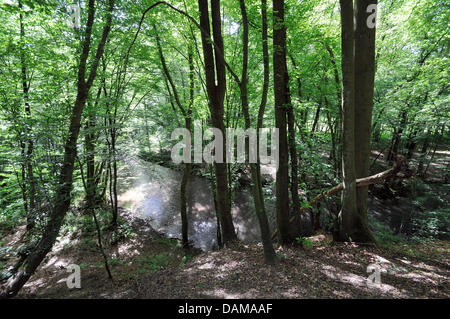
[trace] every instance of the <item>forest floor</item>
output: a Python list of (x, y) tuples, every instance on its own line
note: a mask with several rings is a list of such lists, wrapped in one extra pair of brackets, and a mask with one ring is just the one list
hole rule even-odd
[[(109, 263), (112, 269), (113, 281), (108, 279), (101, 256), (96, 244), (95, 233), (87, 234), (73, 233), (62, 236), (52, 251), (16, 298), (450, 298), (450, 243), (445, 241), (429, 242), (417, 245), (361, 246), (354, 244), (333, 244), (329, 236), (320, 234), (310, 238), (311, 246), (306, 248), (294, 247), (277, 249), (279, 263), (269, 267), (264, 264), (262, 248), (259, 244), (239, 244), (222, 250), (205, 252), (195, 251), (186, 254), (176, 240), (164, 238), (149, 227), (148, 223), (125, 210), (120, 210), (122, 221), (128, 222), (135, 234), (112, 245), (106, 244), (110, 258)], [(81, 265), (81, 288), (68, 289), (65, 279), (71, 274), (66, 270), (69, 264)], [(374, 263), (380, 268), (380, 284), (368, 285), (367, 280), (369, 274), (366, 267)], [(16, 246), (22, 229), (4, 238), (4, 246)], [(111, 236), (105, 233), (105, 242), (110, 242)]]

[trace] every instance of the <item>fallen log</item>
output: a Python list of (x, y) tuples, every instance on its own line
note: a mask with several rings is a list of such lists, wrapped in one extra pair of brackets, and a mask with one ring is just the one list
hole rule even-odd
[[(409, 167), (404, 157), (402, 156), (397, 156), (395, 166), (392, 168), (374, 175), (356, 180), (356, 186), (357, 188), (388, 181), (388, 180), (398, 178), (405, 179), (414, 176), (416, 170), (409, 168)], [(342, 183), (316, 196), (305, 205), (299, 209), (299, 215), (301, 216), (305, 211), (318, 203), (325, 198), (340, 192), (343, 190), (343, 183)], [(272, 236), (272, 241), (277, 235), (277, 231), (276, 229)], [(289, 221), (291, 224), (295, 219), (295, 215)]]

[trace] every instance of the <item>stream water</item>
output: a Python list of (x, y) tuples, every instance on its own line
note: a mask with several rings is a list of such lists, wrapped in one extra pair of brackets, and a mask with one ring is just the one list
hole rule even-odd
[[(180, 184), (183, 172), (139, 160), (132, 160), (121, 173), (121, 183), (119, 201), (119, 205), (148, 220), (152, 228), (170, 238), (181, 238), (180, 197)], [(194, 247), (204, 250), (211, 250), (216, 246), (217, 222), (215, 213), (213, 197), (210, 185), (206, 178), (191, 175), (187, 191), (188, 203), (188, 236)], [(255, 242), (260, 240), (260, 231), (254, 211), (253, 201), (250, 192), (244, 189), (236, 191), (232, 211), (234, 225), (239, 239), (245, 242)], [(275, 224), (272, 212), (272, 205), (268, 203), (268, 213), (271, 225)]]

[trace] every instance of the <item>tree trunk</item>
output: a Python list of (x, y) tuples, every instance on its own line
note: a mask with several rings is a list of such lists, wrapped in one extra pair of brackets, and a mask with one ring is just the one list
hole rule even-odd
[(97, 93), (95, 104), (93, 109), (89, 110), (88, 118), (86, 122), (85, 129), (85, 138), (86, 160), (87, 171), (86, 174), (86, 201), (88, 209), (94, 209), (96, 198), (96, 190), (97, 186), (95, 182), (95, 136), (94, 132), (95, 126), (95, 109), (99, 100), (101, 92), (101, 86)]
[(407, 113), (405, 109), (404, 108), (399, 115), (401, 119), (401, 121), (398, 129), (396, 129), (392, 139), (392, 146), (389, 153), (388, 158), (387, 156), (387, 161), (391, 162), (398, 153), (398, 150), (403, 132), (404, 129), (406, 125), (407, 119)]
[(313, 124), (311, 131), (310, 137), (312, 138), (317, 127), (319, 119), (321, 108), (321, 101), (317, 107), (315, 116)]
[(407, 159), (411, 159), (416, 148), (417, 144), (416, 139), (418, 131), (417, 127), (416, 129), (414, 129), (410, 137), (409, 138), (408, 146), (407, 147), (408, 151), (407, 155)]
[[(261, 240), (263, 245), (265, 260), (266, 264), (273, 264), (277, 258), (271, 241), (269, 224), (266, 215), (263, 195), (261, 188), (262, 188), (260, 174), (258, 167), (258, 163), (250, 163), (253, 199), (254, 201), (256, 215), (259, 223), (261, 234)], [(248, 73), (248, 20), (244, 0), (240, 0), (240, 6), (243, 23), (243, 60), (242, 75), (240, 83), (240, 91), (241, 101), (245, 122), (245, 128), (250, 129), (251, 125), (249, 110), (247, 93)], [(246, 145), (246, 151), (249, 155), (249, 143), (247, 138)], [(262, 4), (265, 10), (266, 8), (266, 4)]]
[[(335, 126), (333, 130), (334, 134), (334, 143), (335, 147), (333, 147), (334, 151), (335, 161), (334, 160), (336, 172), (339, 172), (341, 169), (341, 161), (340, 161), (342, 149), (341, 148), (341, 134), (342, 122), (341, 124), (342, 118), (342, 107), (341, 103), (342, 97), (341, 86), (339, 74), (337, 65), (334, 53), (332, 47), (326, 43), (325, 44), (326, 49), (330, 56), (330, 60), (333, 66), (335, 87), (336, 88), (337, 106), (338, 116), (335, 122)], [(325, 98), (325, 105), (329, 104), (325, 96)]]
[[(289, 77), (288, 73), (287, 66), (285, 66), (286, 70), (286, 77), (285, 75), (287, 85), (286, 86), (286, 100), (288, 124), (288, 128), (289, 136), (288, 134), (289, 151), (291, 167), (291, 172), (290, 189), (294, 212), (299, 211), (300, 207), (299, 195), (298, 192), (299, 188), (298, 173), (298, 159), (296, 146), (295, 133), (295, 117), (291, 100), (291, 97), (289, 85)], [(296, 219), (297, 230), (299, 234), (302, 234), (302, 223), (301, 216), (297, 216), (295, 213)]]
[[(36, 221), (35, 200), (35, 181), (33, 171), (33, 150), (34, 146), (31, 129), (31, 109), (29, 101), (29, 89), (27, 65), (26, 61), (24, 37), (25, 37), (25, 31), (22, 12), (21, 11), (19, 17), (20, 21), (20, 54), (21, 68), (22, 82), (23, 96), (25, 107), (24, 140), (26, 141), (23, 145), (24, 165), (23, 177), (27, 176), (24, 180), (28, 181), (29, 187), (28, 195), (23, 196), (26, 203), (29, 199), (29, 205), (25, 204), (27, 216), (27, 224), (26, 229), (28, 234), (33, 229)], [(24, 9), (20, 0), (19, 0), (18, 4), (20, 10)]]
[[(200, 21), (204, 63), (207, 91), (212, 121), (213, 126), (221, 131), (224, 137), (225, 128), (223, 123), (224, 111), (224, 98), (226, 87), (226, 81), (223, 40), (221, 31), (220, 0), (211, 0), (211, 12), (214, 46), (214, 51), (211, 42), (211, 31), (209, 17), (207, 0), (199, 0)], [(229, 200), (229, 194), (227, 170), (227, 165), (224, 158), (222, 163), (214, 163), (216, 179), (217, 212), (219, 216), (221, 224), (223, 245), (237, 239), (232, 219)], [(225, 142), (223, 144), (224, 150), (226, 149)]]
[[(188, 51), (189, 77), (189, 104), (186, 110), (183, 106), (179, 96), (178, 91), (167, 67), (158, 33), (154, 24), (155, 34), (157, 42), (158, 51), (164, 75), (166, 80), (166, 85), (169, 95), (171, 95), (170, 89), (167, 82), (170, 84), (176, 104), (177, 105), (185, 120), (185, 128), (192, 134), (192, 108), (194, 100), (194, 76), (193, 53), (192, 45), (189, 44)], [(187, 204), (187, 198), (186, 191), (191, 173), (192, 163), (184, 163), (185, 167), (180, 187), (180, 213), (182, 224), (181, 230), (182, 236), (182, 244), (184, 248), (189, 248), (188, 231)], [(172, 105), (175, 113), (176, 111), (175, 107)]]
[(341, 37), (342, 53), (342, 66), (343, 100), (342, 104), (343, 116), (343, 133), (342, 137), (343, 147), (343, 180), (342, 207), (339, 216), (339, 235), (337, 239), (341, 241), (352, 240), (354, 231), (358, 226), (355, 222), (358, 218), (356, 202), (356, 193), (355, 154), (355, 136), (354, 132), (355, 122), (354, 110), (355, 106), (355, 89), (354, 44), (353, 1), (344, 0), (340, 0), (342, 33)]
[(339, 162), (338, 158), (336, 154), (336, 144), (337, 146), (336, 139), (336, 135), (332, 121), (331, 116), (329, 109), (329, 105), (328, 100), (326, 96), (324, 96), (324, 99), (325, 105), (327, 109), (326, 113), (328, 126), (330, 131), (331, 138), (331, 142), (330, 159), (332, 160), (333, 164), (334, 172), (334, 176), (337, 178), (336, 173), (339, 168)]
[(278, 169), (276, 175), (276, 208), (278, 232), (278, 241), (280, 245), (286, 245), (293, 241), (289, 234), (289, 196), (288, 185), (289, 181), (288, 174), (288, 157), (287, 128), (286, 95), (286, 27), (284, 21), (284, 0), (273, 0), (273, 58), (274, 80), (275, 114), (275, 124), (279, 131), (279, 158)]
[[(355, 47), (355, 115), (354, 119), (355, 123), (355, 168), (356, 178), (363, 178), (369, 175), (371, 143), (370, 141), (374, 90), (375, 64), (375, 28), (369, 28), (367, 22), (370, 13), (366, 12), (369, 5), (377, 4), (377, 0), (356, 0), (356, 10)], [(361, 187), (356, 190), (357, 212), (359, 216), (357, 220), (360, 229), (353, 234), (352, 239), (361, 242), (373, 242), (374, 238), (370, 232), (368, 225), (367, 210), (368, 187)]]

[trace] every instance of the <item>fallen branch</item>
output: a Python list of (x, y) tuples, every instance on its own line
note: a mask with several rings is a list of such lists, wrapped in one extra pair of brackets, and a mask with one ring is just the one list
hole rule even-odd
[[(374, 175), (356, 180), (356, 187), (362, 187), (387, 181), (387, 180), (397, 178), (410, 178), (415, 174), (415, 170), (409, 168), (403, 156), (396, 156), (396, 163), (394, 167), (390, 169)], [(305, 211), (318, 203), (325, 198), (340, 192), (343, 190), (343, 183), (342, 183), (326, 191), (321, 193), (315, 197), (305, 205), (299, 209), (299, 215), (301, 216)], [(294, 221), (296, 216), (292, 216), (288, 223), (292, 223)], [(272, 235), (273, 240), (277, 235), (277, 229)]]

